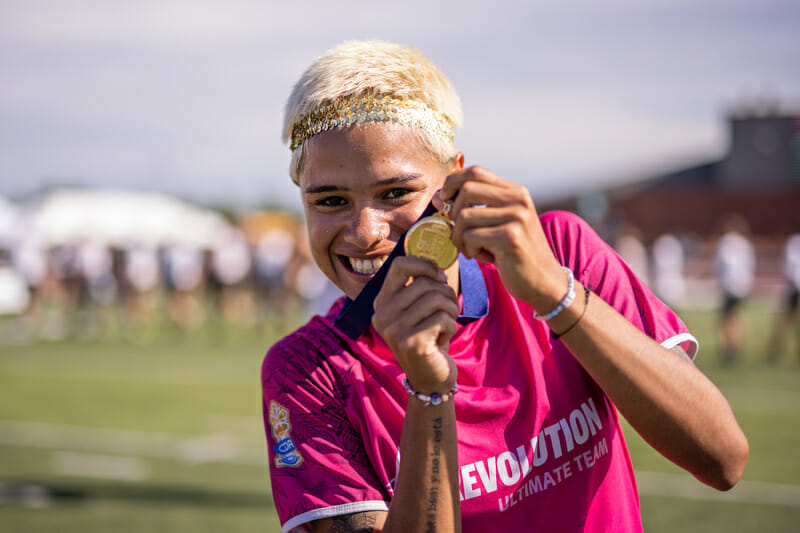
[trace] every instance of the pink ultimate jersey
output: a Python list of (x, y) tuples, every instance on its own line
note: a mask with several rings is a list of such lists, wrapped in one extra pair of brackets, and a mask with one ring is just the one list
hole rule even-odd
[[(459, 393), (455, 396), (460, 468), (460, 494), (463, 532), (512, 531), (642, 531), (635, 479), (615, 408), (560, 341), (553, 340), (545, 323), (532, 318), (533, 309), (509, 295), (493, 265), (481, 264), (489, 299), (489, 314), (460, 328), (451, 341), (450, 352), (457, 364)], [(273, 495), (284, 531), (315, 519), (368, 510), (388, 510), (400, 459), (399, 443), (408, 396), (402, 384), (404, 375), (387, 346), (372, 328), (354, 342), (332, 326), (344, 301), (340, 299), (325, 317), (317, 317), (269, 349), (262, 370), (264, 419), (268, 442)], [(644, 286), (618, 256), (578, 217), (562, 212), (544, 214), (540, 219), (558, 261), (572, 269), (576, 277), (643, 331), (667, 348), (681, 345), (693, 357), (698, 345), (679, 318)]]

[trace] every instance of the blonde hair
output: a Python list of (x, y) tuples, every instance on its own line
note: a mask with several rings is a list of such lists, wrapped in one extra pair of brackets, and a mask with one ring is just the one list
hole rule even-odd
[[(430, 60), (417, 50), (406, 46), (380, 41), (347, 41), (329, 50), (312, 63), (296, 83), (285, 107), (282, 139), (288, 144), (292, 142), (292, 135), (295, 125), (307, 115), (344, 98), (364, 96), (384, 96), (421, 103), (441, 114), (454, 130), (461, 125), (462, 117), (461, 102), (452, 84)], [(415, 136), (444, 164), (458, 155), (451, 139), (446, 139), (419, 128), (413, 128)], [(291, 153), (290, 174), (294, 182), (298, 183), (300, 167), (306, 151), (306, 143), (302, 143)]]

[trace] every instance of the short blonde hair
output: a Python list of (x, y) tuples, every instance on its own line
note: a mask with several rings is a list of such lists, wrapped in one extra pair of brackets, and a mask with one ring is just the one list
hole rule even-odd
[[(460, 99), (452, 84), (434, 64), (418, 50), (402, 45), (380, 41), (347, 41), (329, 50), (312, 63), (296, 83), (285, 107), (282, 138), (290, 144), (294, 125), (308, 114), (343, 98), (366, 95), (378, 95), (420, 102), (443, 115), (454, 129), (460, 126), (462, 121), (462, 111)], [(414, 132), (427, 148), (443, 163), (452, 160), (458, 153), (452, 141), (430, 134), (423, 129), (414, 128)], [(302, 143), (291, 153), (290, 174), (294, 182), (298, 183), (301, 164), (306, 151), (306, 143)]]

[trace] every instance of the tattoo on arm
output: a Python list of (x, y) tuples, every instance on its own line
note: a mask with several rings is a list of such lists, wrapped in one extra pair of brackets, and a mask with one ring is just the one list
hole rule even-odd
[(332, 523), (328, 533), (372, 533), (376, 525), (376, 513), (372, 512), (361, 512), (333, 517)]
[(441, 416), (433, 420), (434, 444), (432, 455), (431, 476), (430, 475), (431, 486), (429, 494), (427, 511), (426, 532), (432, 533), (436, 531), (437, 516), (439, 492), (439, 487), (441, 483), (440, 472), (440, 463), (441, 449), (440, 444), (442, 440), (442, 429), (443, 425)]
[[(441, 481), (441, 457), (442, 453), (441, 444), (443, 437), (443, 419), (439, 417), (433, 420), (432, 428), (434, 439), (430, 477), (430, 489), (427, 502), (425, 531), (431, 533), (436, 532), (438, 506)], [(361, 512), (337, 516), (317, 522), (315, 530), (324, 529), (326, 533), (373, 533), (377, 524), (378, 512)]]

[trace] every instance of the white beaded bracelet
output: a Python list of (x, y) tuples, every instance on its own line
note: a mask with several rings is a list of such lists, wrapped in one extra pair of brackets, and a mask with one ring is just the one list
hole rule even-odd
[(415, 397), (426, 405), (438, 406), (458, 392), (458, 387), (456, 383), (452, 390), (447, 393), (442, 394), (435, 392), (428, 395), (415, 391), (410, 384), (407, 378), (403, 378), (403, 384), (408, 394)]
[(548, 321), (555, 317), (571, 305), (576, 295), (574, 287), (575, 287), (575, 282), (573, 273), (569, 267), (561, 266), (562, 270), (566, 271), (568, 275), (568, 290), (566, 294), (555, 308), (544, 316), (538, 314), (535, 310), (533, 315), (535, 319)]

